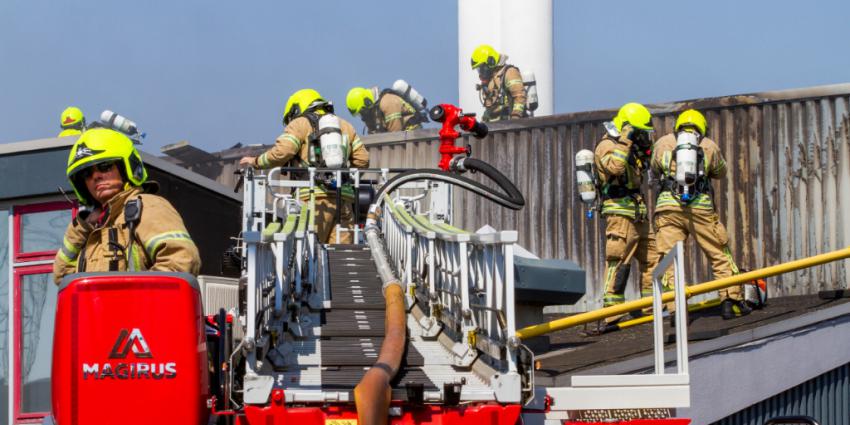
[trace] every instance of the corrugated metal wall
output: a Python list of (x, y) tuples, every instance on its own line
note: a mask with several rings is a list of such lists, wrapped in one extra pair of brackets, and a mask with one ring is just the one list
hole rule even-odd
[(749, 407), (713, 424), (714, 425), (761, 425), (768, 419), (779, 416), (802, 415), (810, 416), (823, 425), (850, 425), (850, 364), (835, 369), (761, 402)]
[[(727, 179), (715, 184), (719, 214), (729, 230), (731, 249), (740, 266), (752, 269), (841, 248), (850, 242), (850, 84), (652, 105), (658, 137), (672, 130), (676, 113), (693, 106), (704, 112), (709, 122), (709, 136), (718, 143), (730, 167)], [(541, 257), (571, 259), (588, 270), (588, 295), (578, 309), (597, 307), (604, 255), (604, 222), (597, 217), (589, 221), (575, 191), (573, 163), (576, 151), (593, 148), (603, 132), (601, 123), (615, 115), (615, 109), (545, 117), (491, 125), (491, 134), (483, 140), (467, 139), (474, 156), (494, 164), (515, 182), (527, 198), (527, 207), (516, 213), (461, 193), (455, 198), (455, 224), (471, 230), (488, 223), (497, 228), (520, 230), (520, 243)], [(435, 167), (438, 160), (436, 130), (424, 130), (365, 137), (374, 167)], [(813, 293), (823, 288), (846, 288), (849, 262), (845, 261), (771, 279), (774, 296)], [(708, 263), (692, 241), (687, 246), (687, 281), (702, 282), (711, 278)]]

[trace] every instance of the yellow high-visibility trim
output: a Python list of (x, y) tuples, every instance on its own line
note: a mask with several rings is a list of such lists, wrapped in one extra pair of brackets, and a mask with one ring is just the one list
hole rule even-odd
[(166, 232), (154, 236), (148, 240), (144, 247), (150, 258), (154, 258), (156, 253), (164, 242), (171, 240), (175, 240), (186, 241), (193, 244), (193, 242), (189, 234), (185, 232)]
[(282, 138), (289, 141), (294, 145), (296, 150), (300, 150), (301, 146), (301, 141), (295, 136), (291, 134), (287, 133), (285, 134), (284, 134)]
[(399, 112), (395, 112), (397, 113), (393, 113), (386, 115), (384, 119), (385, 123), (389, 123), (394, 120), (397, 119), (401, 119), (403, 113)]
[(259, 168), (264, 168), (262, 169), (268, 168), (269, 164), (266, 153), (262, 153), (257, 159), (257, 164)]

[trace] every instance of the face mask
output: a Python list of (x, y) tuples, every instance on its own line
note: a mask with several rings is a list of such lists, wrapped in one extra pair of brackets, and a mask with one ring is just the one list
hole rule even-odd
[(493, 72), (491, 68), (485, 65), (478, 68), (478, 72), (479, 78), (482, 82), (488, 82), (492, 78)]
[(649, 132), (645, 130), (635, 129), (631, 135), (631, 139), (639, 148), (641, 152), (648, 156), (651, 154), (652, 142), (651, 136)]

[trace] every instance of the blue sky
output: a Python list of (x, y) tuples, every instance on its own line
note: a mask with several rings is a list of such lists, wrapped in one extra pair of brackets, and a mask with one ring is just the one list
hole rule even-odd
[[(280, 120), (285, 99), (298, 88), (314, 87), (337, 104), (342, 118), (351, 119), (344, 107), (344, 96), (351, 86), (390, 85), (397, 77), (408, 80), (433, 103), (457, 102), (457, 7), (455, 1), (439, 0), (415, 2), (383, 1), (290, 2), (272, 1), (221, 2), (194, 0), (103, 0), (68, 2), (33, 0), (3, 0), (0, 9), (0, 143), (50, 137), (58, 133), (59, 114), (68, 104), (82, 107), (91, 121), (104, 109), (112, 109), (136, 121), (148, 135), (144, 150), (154, 153), (163, 145), (185, 140), (212, 152), (238, 143), (271, 143), (282, 130)], [(627, 101), (654, 102), (850, 82), (850, 2), (838, 0), (811, 2), (773, 1), (576, 1), (554, 0), (555, 109), (557, 113), (615, 107)]]

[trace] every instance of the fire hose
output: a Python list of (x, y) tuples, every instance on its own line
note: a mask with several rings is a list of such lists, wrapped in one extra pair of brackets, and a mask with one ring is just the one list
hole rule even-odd
[[(366, 227), (365, 236), (382, 281), (386, 314), (384, 339), (377, 359), (355, 388), (354, 395), (359, 423), (365, 425), (386, 425), (388, 421), (388, 411), (391, 399), (391, 381), (399, 370), (406, 343), (406, 311), (402, 284), (395, 275), (386, 254), (386, 250), (376, 225)], [(369, 221), (374, 221), (374, 217), (370, 214)]]

